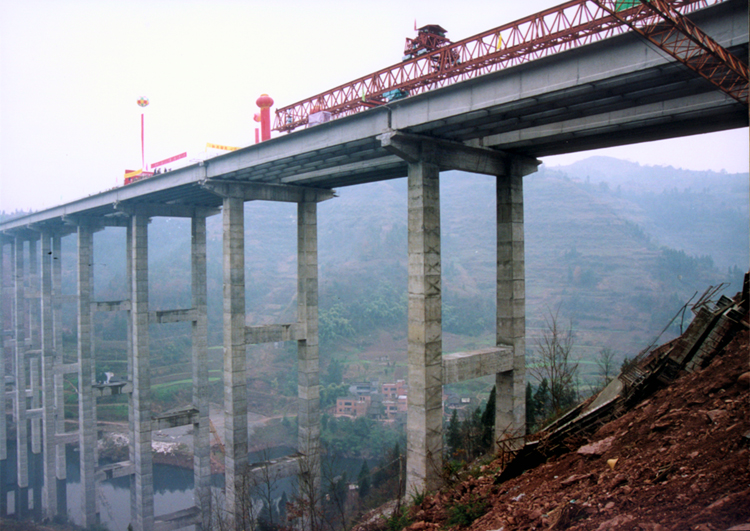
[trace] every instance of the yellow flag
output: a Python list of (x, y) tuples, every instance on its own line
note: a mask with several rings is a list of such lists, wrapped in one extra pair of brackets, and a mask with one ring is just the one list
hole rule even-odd
[(227, 151), (234, 151), (239, 149), (238, 147), (234, 147), (222, 145), (215, 144), (211, 143), (207, 143), (205, 148), (212, 148)]

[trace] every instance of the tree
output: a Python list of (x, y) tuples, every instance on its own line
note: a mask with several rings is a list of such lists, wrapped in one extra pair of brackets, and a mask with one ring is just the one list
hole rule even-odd
[(329, 364), (327, 368), (327, 373), (323, 377), (321, 382), (325, 385), (338, 385), (342, 383), (343, 379), (343, 374), (344, 368), (342, 362), (338, 359), (332, 359)]
[(576, 386), (578, 378), (578, 363), (572, 359), (572, 351), (574, 343), (574, 338), (571, 322), (566, 329), (560, 326), (557, 312), (553, 315), (550, 311), (549, 316), (545, 318), (545, 327), (540, 338), (538, 339), (536, 352), (537, 358), (535, 365), (530, 369), (531, 374), (540, 382), (546, 378), (548, 382), (551, 408), (554, 414), (557, 415), (577, 401), (578, 395)]
[(547, 379), (543, 378), (534, 395), (533, 401), (535, 416), (535, 422), (542, 422), (549, 417), (551, 413), (550, 408), (550, 404), (549, 387)]
[(482, 432), (482, 436), (481, 440), (484, 451), (490, 450), (494, 442), (494, 438), (496, 399), (496, 387), (493, 386), (483, 413), (481, 418)]
[(446, 442), (450, 456), (452, 457), (457, 451), (461, 445), (461, 440), (460, 425), (458, 420), (457, 411), (454, 409), (450, 418), (446, 436)]
[(363, 463), (358, 476), (358, 490), (360, 499), (364, 499), (369, 492), (370, 488), (370, 473), (367, 461), (363, 459)]
[(533, 394), (533, 389), (531, 383), (527, 381), (526, 390), (526, 428), (527, 434), (531, 432), (531, 430), (535, 423), (536, 413), (536, 409)]
[(598, 353), (596, 360), (597, 370), (602, 388), (607, 386), (613, 379), (615, 375), (615, 368), (616, 366), (614, 361), (615, 353), (613, 350), (607, 347), (602, 347)]

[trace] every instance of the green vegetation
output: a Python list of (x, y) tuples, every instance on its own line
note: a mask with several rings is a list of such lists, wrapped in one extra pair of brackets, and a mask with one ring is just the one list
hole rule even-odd
[(478, 497), (471, 497), (466, 503), (457, 502), (447, 507), (448, 518), (446, 523), (450, 526), (456, 525), (462, 527), (467, 527), (478, 518), (485, 514), (488, 508), (487, 501), (477, 496)]
[(337, 418), (324, 413), (321, 419), (321, 442), (331, 456), (379, 458), (405, 437), (402, 425), (400, 429), (363, 417), (352, 419), (344, 417)]

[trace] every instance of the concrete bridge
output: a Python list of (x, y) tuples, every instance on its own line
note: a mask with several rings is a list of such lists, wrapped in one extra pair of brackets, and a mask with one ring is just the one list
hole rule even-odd
[[(2, 297), (12, 314), (1, 315), (0, 362), (0, 412), (12, 402), (17, 452), (18, 509), (22, 514), (29, 506), (28, 448), (43, 455), (43, 509), (50, 517), (58, 513), (58, 480), (65, 480), (65, 443), (79, 444), (84, 526), (97, 522), (96, 479), (129, 475), (134, 529), (173, 529), (205, 521), (208, 509), (209, 450), (206, 300), (206, 217), (221, 214), (223, 219), (224, 367), (223, 371), (226, 461), (225, 509), (231, 519), (239, 508), (240, 475), (248, 464), (246, 345), (271, 341), (298, 342), (299, 456), (284, 468), (305, 474), (313, 488), (319, 483), (319, 395), (317, 202), (335, 199), (334, 188), (400, 177), (408, 177), (408, 398), (407, 489), (412, 492), (437, 489), (442, 461), (442, 385), (493, 373), (497, 387), (496, 438), (523, 436), (525, 412), (525, 308), (523, 176), (535, 171), (543, 156), (748, 126), (748, 109), (633, 35), (623, 35), (392, 103), (265, 142), (211, 160), (0, 224), (0, 267), (10, 267), (11, 283), (2, 285)], [(439, 173), (450, 168), (497, 177), (497, 347), (481, 351), (442, 355)], [(256, 327), (245, 326), (244, 208), (248, 201), (281, 201), (298, 203), (298, 313), (296, 322)], [(147, 241), (149, 219), (158, 216), (191, 218), (192, 307), (159, 312), (149, 310)], [(151, 413), (149, 324), (186, 321), (192, 324), (193, 400), (182, 410), (155, 418)], [(195, 430), (195, 509), (171, 515), (154, 515), (151, 446), (153, 429), (192, 424)], [(128, 382), (95, 386), (93, 375), (92, 325), (94, 311), (120, 311), (128, 313)], [(92, 234), (99, 231), (126, 231), (128, 300), (93, 301)], [(128, 461), (99, 469), (96, 457), (96, 398), (114, 393), (128, 393), (131, 441)], [(690, 16), (711, 37), (746, 61), (748, 46), (748, 4), (741, 0), (730, 0)], [(78, 361), (62, 364), (62, 268), (77, 271)], [(79, 430), (65, 434), (62, 406), (62, 375), (79, 375)], [(77, 238), (77, 263), (61, 263), (61, 238)], [(0, 463), (7, 458), (8, 420), (0, 417)], [(7, 499), (0, 499), (0, 512), (5, 515)]]

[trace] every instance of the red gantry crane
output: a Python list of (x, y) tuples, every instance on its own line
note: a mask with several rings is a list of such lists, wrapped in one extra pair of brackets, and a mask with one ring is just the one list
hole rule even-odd
[(276, 111), (274, 130), (290, 132), (301, 126), (314, 124), (349, 115), (396, 100), (530, 61), (562, 51), (601, 40), (633, 29), (666, 52), (691, 68), (742, 103), (748, 105), (748, 74), (746, 65), (706, 35), (683, 15), (723, 0), (571, 0), (566, 3), (455, 43), (445, 38), (446, 30), (436, 24), (419, 28), (416, 38), (407, 40), (402, 62)]

